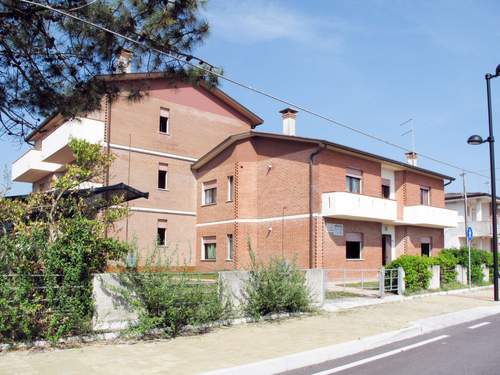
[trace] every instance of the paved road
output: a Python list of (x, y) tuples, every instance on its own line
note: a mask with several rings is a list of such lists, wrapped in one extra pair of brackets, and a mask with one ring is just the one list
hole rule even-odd
[(435, 375), (500, 375), (500, 314), (483, 319), (455, 326), (426, 335), (392, 344), (355, 355), (292, 371), (285, 373), (289, 375), (309, 374), (322, 375), (334, 374), (349, 375), (420, 375), (424, 374)]

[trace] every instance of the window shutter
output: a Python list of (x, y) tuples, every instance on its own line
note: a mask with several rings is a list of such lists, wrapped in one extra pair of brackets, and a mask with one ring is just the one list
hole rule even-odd
[(385, 186), (390, 186), (390, 180), (388, 179), (382, 178), (382, 185)]
[(167, 227), (167, 220), (160, 220), (162, 219), (158, 220), (158, 228), (161, 228), (166, 229)]
[(421, 244), (431, 244), (431, 238), (429, 237), (422, 237), (421, 240)]
[(203, 183), (203, 187), (205, 190), (208, 189), (216, 188), (217, 182), (216, 180), (211, 180), (213, 181), (210, 181)]
[(346, 168), (346, 175), (347, 175), (355, 177), (360, 178), (362, 177), (362, 171), (357, 169), (350, 168)]
[(161, 108), (160, 111), (160, 116), (162, 117), (169, 118), (169, 109), (163, 108)]
[(346, 241), (351, 242), (362, 242), (362, 234), (360, 233), (346, 233)]

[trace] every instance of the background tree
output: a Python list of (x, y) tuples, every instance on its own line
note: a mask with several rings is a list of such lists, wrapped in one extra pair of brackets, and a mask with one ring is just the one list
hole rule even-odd
[[(110, 34), (95, 27), (21, 0), (0, 0), (0, 137), (5, 134), (23, 137), (44, 118), (57, 111), (69, 117), (99, 109), (104, 94), (116, 95), (118, 88), (106, 81), (95, 77), (105, 74), (119, 73), (117, 61), (119, 53), (124, 49), (133, 50), (132, 65), (136, 71), (164, 71), (168, 75), (188, 79), (205, 79), (216, 84), (214, 78), (177, 60)], [(169, 52), (188, 61), (194, 58), (190, 54), (194, 47), (203, 42), (208, 34), (209, 26), (199, 13), (201, 6), (205, 4), (204, 0), (33, 0), (82, 18), (141, 42), (145, 45)], [(128, 93), (131, 98), (137, 99), (137, 92), (140, 88)], [(199, 59), (200, 66), (210, 66)]]

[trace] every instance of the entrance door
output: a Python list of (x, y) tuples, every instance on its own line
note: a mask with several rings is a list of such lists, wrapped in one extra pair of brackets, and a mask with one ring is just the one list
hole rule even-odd
[(391, 235), (389, 234), (383, 234), (382, 237), (382, 265), (386, 266), (385, 265), (390, 262), (391, 250)]

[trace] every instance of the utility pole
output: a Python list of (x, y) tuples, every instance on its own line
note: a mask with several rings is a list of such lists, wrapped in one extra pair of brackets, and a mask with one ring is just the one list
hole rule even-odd
[(463, 192), (464, 214), (464, 232), (468, 247), (468, 283), (470, 289), (472, 287), (471, 280), (471, 242), (468, 238), (468, 204), (467, 200), (466, 181), (466, 174), (467, 173), (463, 172), (459, 175), (462, 177), (463, 183)]

